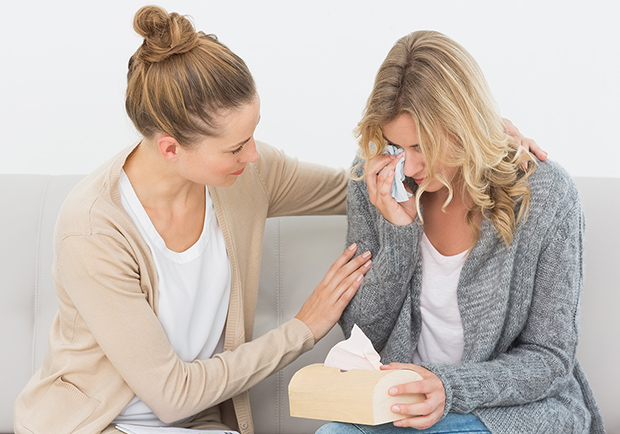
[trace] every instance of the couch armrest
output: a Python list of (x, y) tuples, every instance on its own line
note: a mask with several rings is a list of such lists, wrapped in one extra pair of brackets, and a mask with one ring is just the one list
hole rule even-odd
[(53, 231), (59, 209), (68, 193), (83, 176), (79, 175), (53, 176), (47, 175), (16, 175), (0, 174), (0, 202), (2, 206), (0, 229), (0, 420), (0, 433), (13, 433), (13, 405), (16, 397), (41, 363), (47, 346), (49, 329), (57, 308), (56, 296), (51, 275)]

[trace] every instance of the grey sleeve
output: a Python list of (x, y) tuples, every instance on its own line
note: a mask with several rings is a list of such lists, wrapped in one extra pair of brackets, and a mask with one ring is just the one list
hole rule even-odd
[(349, 336), (353, 325), (357, 324), (371, 340), (377, 351), (381, 352), (394, 328), (410, 285), (410, 281), (417, 258), (417, 240), (421, 233), (421, 227), (417, 221), (408, 226), (396, 226), (385, 220), (370, 202), (365, 181), (350, 180), (348, 189), (347, 208), (348, 223), (347, 244), (358, 243), (358, 253), (360, 254), (368, 250), (372, 253), (372, 267), (366, 276), (360, 288), (340, 319), (340, 324), (346, 336)]

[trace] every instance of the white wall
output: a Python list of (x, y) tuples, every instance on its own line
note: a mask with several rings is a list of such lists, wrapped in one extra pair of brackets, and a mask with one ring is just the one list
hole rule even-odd
[[(300, 158), (336, 166), (348, 166), (355, 149), (352, 131), (358, 121), (377, 69), (395, 39), (415, 29), (437, 29), (463, 44), (481, 64), (504, 116), (512, 120), (527, 135), (535, 139), (575, 176), (620, 176), (620, 150), (617, 127), (620, 116), (620, 28), (617, 24), (620, 6), (616, 1), (514, 0), (339, 1), (335, 0), (293, 1), (244, 1), (168, 0), (157, 3), (169, 10), (191, 15), (197, 27), (218, 37), (246, 60), (256, 78), (262, 100), (262, 118), (256, 136)], [(0, 33), (0, 173), (88, 173), (113, 154), (138, 138), (123, 109), (127, 60), (142, 41), (132, 30), (133, 13), (146, 1), (33, 0), (5, 2)]]

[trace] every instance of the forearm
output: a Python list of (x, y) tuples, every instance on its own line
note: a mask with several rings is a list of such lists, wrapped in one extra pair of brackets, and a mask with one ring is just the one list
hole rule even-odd
[(417, 223), (407, 226), (395, 226), (385, 220), (369, 202), (363, 182), (351, 181), (348, 198), (348, 223), (347, 244), (356, 243), (360, 246), (358, 251), (372, 251), (373, 265), (357, 293), (343, 314), (340, 323), (347, 336), (355, 323), (368, 335), (378, 351), (383, 348), (396, 322), (409, 287), (417, 259), (415, 247), (422, 228)]
[(310, 350), (314, 344), (314, 338), (308, 328), (301, 321), (294, 319), (250, 342), (243, 344), (235, 349), (215, 355), (210, 359), (186, 364), (176, 361), (167, 376), (163, 369), (159, 376), (165, 376), (168, 384), (161, 382), (158, 388), (143, 399), (163, 421), (162, 415), (170, 421), (178, 420), (220, 403), (249, 389), (273, 373), (285, 367), (306, 351)]
[(569, 370), (553, 361), (554, 357), (544, 349), (537, 351), (527, 349), (507, 353), (494, 360), (485, 362), (465, 364), (456, 366), (446, 365), (423, 364), (421, 365), (437, 375), (443, 383), (446, 395), (446, 412), (467, 413), (471, 412), (478, 408), (521, 405), (537, 401), (552, 396), (565, 387), (572, 370), (572, 364)]
[[(68, 345), (77, 345), (75, 349), (88, 348), (90, 360), (96, 356), (127, 383), (133, 392), (145, 402), (163, 422), (172, 422), (194, 414), (240, 393), (287, 364), (314, 345), (314, 337), (308, 327), (297, 320), (292, 320), (256, 340), (206, 360), (184, 362), (175, 353), (153, 309), (145, 295), (148, 291), (141, 287), (148, 273), (140, 278), (136, 273), (135, 259), (123, 245), (101, 236), (67, 238), (60, 247), (56, 275), (60, 291), (65, 336), (77, 336)], [(92, 381), (92, 390), (84, 390), (87, 394), (95, 396), (98, 382)], [(115, 258), (113, 263), (104, 259)], [(83, 252), (90, 252), (87, 258)]]

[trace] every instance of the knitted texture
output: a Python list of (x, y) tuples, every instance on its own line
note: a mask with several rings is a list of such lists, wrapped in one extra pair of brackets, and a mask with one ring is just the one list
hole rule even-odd
[[(481, 419), (492, 433), (504, 434), (527, 433), (605, 433), (600, 414), (587, 381), (576, 359), (582, 279), (584, 219), (577, 190), (569, 175), (556, 163), (546, 162), (539, 164), (530, 178), (531, 200), (528, 220), (518, 225), (512, 244), (507, 247), (490, 221), (483, 218), (479, 240), (469, 253), (460, 276), (457, 293), (464, 331), (465, 346), (461, 365), (423, 364), (442, 380), (446, 394), (445, 412), (472, 413)], [(359, 243), (358, 252), (369, 250), (373, 253), (373, 265), (362, 286), (342, 316), (340, 323), (347, 337), (354, 323), (366, 333), (382, 356), (382, 363), (399, 362), (410, 363), (420, 335), (421, 256), (419, 246), (423, 229), (418, 219), (409, 226), (395, 226), (385, 220), (369, 201), (365, 181), (350, 181), (348, 197), (348, 228), (347, 243)]]

